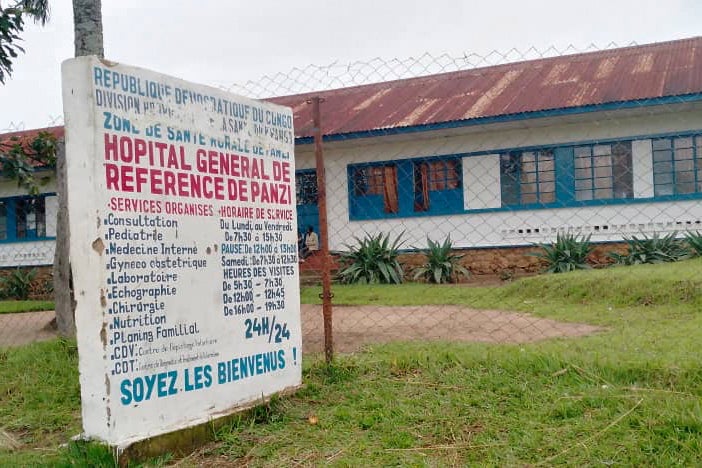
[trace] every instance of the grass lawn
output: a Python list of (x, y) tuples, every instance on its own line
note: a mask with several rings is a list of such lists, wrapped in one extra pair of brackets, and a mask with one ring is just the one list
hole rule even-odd
[[(503, 287), (483, 288), (410, 284), (398, 286), (334, 286), (336, 304), (416, 305), (421, 304), (463, 304), (475, 307), (523, 311), (543, 317), (601, 325), (607, 330), (585, 338), (552, 340), (524, 345), (502, 345), (412, 342), (372, 346), (362, 353), (339, 357), (331, 368), (314, 359), (306, 360), (303, 376), (304, 388), (295, 395), (242, 414), (235, 424), (218, 432), (216, 441), (189, 457), (178, 466), (245, 464), (253, 466), (330, 465), (423, 465), (434, 466), (477, 464), (508, 466), (565, 464), (575, 466), (625, 465), (692, 466), (702, 460), (702, 357), (698, 348), (702, 338), (702, 259), (673, 264), (626, 267), (529, 278)], [(77, 445), (57, 449), (57, 445), (79, 431), (79, 405), (75, 349), (71, 343), (56, 341), (0, 352), (0, 428), (23, 444), (17, 451), (0, 451), (0, 466), (99, 464), (110, 457), (97, 447)], [(318, 302), (318, 288), (305, 288), (302, 295), (304, 302)], [(163, 459), (149, 464), (167, 464)]]
[(24, 312), (41, 311), (54, 310), (54, 301), (47, 301), (27, 300), (25, 301), (0, 301), (0, 314)]

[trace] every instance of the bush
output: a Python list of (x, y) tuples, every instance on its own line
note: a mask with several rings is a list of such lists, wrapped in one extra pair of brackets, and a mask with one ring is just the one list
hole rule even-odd
[(29, 270), (18, 268), (8, 275), (0, 279), (0, 294), (3, 298), (19, 300), (27, 300), (30, 294), (32, 283), (36, 275), (36, 270), (34, 269)]
[(608, 255), (614, 260), (616, 264), (624, 265), (647, 264), (654, 264), (678, 261), (689, 257), (690, 254), (683, 240), (676, 239), (678, 232), (674, 232), (662, 237), (657, 233), (654, 232), (651, 238), (643, 234), (641, 238), (634, 236), (625, 239), (629, 251), (624, 256), (613, 252)]
[(590, 241), (590, 235), (584, 236), (569, 234), (561, 234), (557, 234), (556, 242), (551, 244), (537, 244), (543, 251), (530, 254), (545, 261), (547, 266), (544, 272), (554, 273), (558, 273), (591, 268), (587, 262), (587, 258), (592, 249)]
[(465, 255), (455, 255), (451, 253), (452, 249), (452, 243), (449, 235), (442, 244), (433, 241), (427, 237), (427, 242), (428, 248), (422, 252), (427, 256), (427, 262), (414, 270), (414, 280), (423, 277), (426, 281), (439, 284), (444, 283), (457, 282), (460, 275), (467, 277), (470, 274), (468, 270), (458, 263)]
[(340, 253), (340, 261), (344, 266), (338, 274), (340, 282), (350, 284), (354, 283), (369, 284), (375, 283), (396, 284), (402, 283), (404, 274), (402, 267), (397, 259), (399, 253), (398, 249), (402, 243), (401, 239), (402, 234), (398, 235), (396, 239), (391, 242), (389, 234), (385, 236), (381, 234), (374, 236), (368, 234), (362, 239), (355, 238), (357, 242), (356, 247), (346, 245), (349, 251)]
[(689, 231), (686, 235), (686, 241), (689, 247), (690, 253), (694, 256), (702, 256), (702, 235), (697, 231), (693, 233)]

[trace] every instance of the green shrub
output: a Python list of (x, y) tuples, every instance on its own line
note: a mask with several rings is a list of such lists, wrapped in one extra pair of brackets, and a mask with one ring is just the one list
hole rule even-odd
[(346, 246), (349, 251), (340, 253), (340, 260), (343, 266), (338, 276), (342, 283), (352, 284), (359, 283), (373, 283), (396, 284), (402, 283), (404, 272), (398, 260), (399, 250), (402, 234), (398, 235), (394, 241), (390, 241), (390, 236), (381, 234), (374, 236), (368, 234), (362, 239), (355, 238), (357, 242), (356, 246)]
[(452, 243), (449, 235), (442, 243), (434, 242), (428, 236), (427, 241), (428, 248), (422, 252), (427, 258), (427, 262), (414, 270), (414, 280), (423, 277), (426, 281), (439, 284), (444, 283), (457, 282), (460, 275), (467, 277), (471, 273), (458, 262), (465, 256), (452, 254)]
[(689, 231), (686, 235), (686, 241), (689, 247), (690, 253), (694, 256), (702, 256), (702, 234), (697, 231), (693, 233)]
[(24, 300), (28, 299), (31, 289), (32, 283), (36, 275), (36, 270), (34, 269), (29, 270), (18, 268), (8, 275), (0, 279), (0, 294), (3, 298), (19, 300)]
[(587, 262), (587, 258), (592, 249), (590, 241), (590, 235), (584, 236), (569, 234), (562, 234), (557, 234), (556, 242), (551, 244), (537, 244), (543, 251), (530, 254), (545, 261), (547, 266), (544, 272), (555, 273), (559, 273), (582, 269), (587, 269), (591, 268)]
[(624, 265), (645, 264), (654, 264), (678, 261), (689, 257), (690, 253), (686, 246), (684, 241), (677, 239), (677, 231), (662, 237), (657, 233), (654, 232), (650, 238), (644, 234), (640, 237), (633, 236), (625, 239), (628, 249), (627, 254), (623, 255), (615, 253), (610, 253), (609, 256), (614, 260), (616, 264)]

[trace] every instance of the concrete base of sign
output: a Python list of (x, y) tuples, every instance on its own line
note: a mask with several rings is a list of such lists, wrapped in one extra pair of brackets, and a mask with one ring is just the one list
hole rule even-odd
[(274, 399), (289, 396), (298, 391), (303, 385), (287, 388), (269, 397), (263, 398), (248, 405), (235, 408), (227, 414), (219, 416), (215, 415), (212, 420), (201, 424), (167, 433), (119, 447), (109, 447), (116, 458), (117, 466), (125, 467), (133, 463), (139, 463), (151, 458), (169, 454), (175, 457), (183, 457), (207, 443), (215, 440), (217, 431), (231, 423), (237, 418), (244, 416), (250, 411), (259, 406), (267, 404)]

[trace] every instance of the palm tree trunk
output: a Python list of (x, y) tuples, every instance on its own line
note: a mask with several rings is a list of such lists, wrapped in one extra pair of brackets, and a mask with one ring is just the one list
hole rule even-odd
[(104, 57), (103, 40), (103, 33), (101, 9), (101, 0), (73, 0), (75, 56), (96, 55), (100, 57)]

